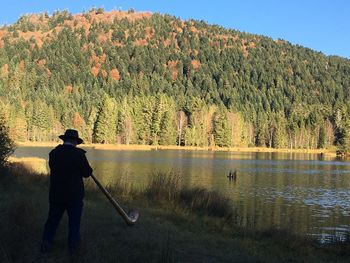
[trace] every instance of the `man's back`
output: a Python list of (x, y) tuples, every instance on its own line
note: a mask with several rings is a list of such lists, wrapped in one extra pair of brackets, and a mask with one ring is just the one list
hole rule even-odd
[(86, 177), (91, 176), (92, 170), (86, 158), (84, 150), (70, 145), (63, 144), (58, 146), (50, 152), (49, 158), (50, 174), (50, 189), (49, 198), (50, 202), (63, 203), (72, 203), (83, 199), (84, 195), (84, 186), (82, 177)]

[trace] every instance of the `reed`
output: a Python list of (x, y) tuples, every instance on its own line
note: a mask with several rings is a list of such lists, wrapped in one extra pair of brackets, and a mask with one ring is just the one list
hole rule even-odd
[(181, 183), (181, 178), (179, 174), (172, 171), (168, 173), (160, 172), (162, 171), (158, 171), (151, 175), (150, 180), (146, 188), (142, 193), (151, 201), (162, 203), (163, 202), (177, 202), (181, 190), (180, 181)]
[(179, 200), (184, 207), (188, 207), (192, 211), (201, 214), (205, 214), (209, 216), (220, 217), (231, 217), (233, 213), (233, 207), (231, 201), (216, 191), (207, 190), (207, 189), (199, 187), (193, 188), (183, 188), (180, 193)]
[(233, 211), (232, 205), (229, 199), (225, 197), (216, 191), (212, 191), (201, 187), (184, 187), (181, 183), (182, 179), (179, 173), (171, 171), (172, 172), (155, 172), (152, 176), (143, 194), (151, 201), (161, 203), (168, 203), (182, 208), (198, 214), (219, 217), (229, 217), (232, 215)]

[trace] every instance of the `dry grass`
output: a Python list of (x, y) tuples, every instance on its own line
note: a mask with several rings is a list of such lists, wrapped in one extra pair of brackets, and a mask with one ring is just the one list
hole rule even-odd
[[(33, 173), (42, 174), (48, 174), (49, 170), (48, 167), (47, 160), (43, 159), (44, 158), (29, 157), (25, 157), (19, 158), (10, 156), (8, 160), (10, 164), (17, 165), (19, 170), (21, 166), (30, 171)], [(20, 171), (23, 172), (23, 171), (24, 170)]]
[(205, 214), (209, 216), (220, 217), (226, 217), (230, 218), (233, 213), (233, 208), (230, 200), (222, 195), (215, 191), (211, 191), (204, 188), (197, 187), (195, 188), (185, 188), (181, 190), (179, 198), (182, 205), (189, 208), (192, 211), (201, 214)]
[(161, 172), (157, 172), (151, 176), (151, 179), (143, 193), (150, 201), (177, 206), (183, 209), (202, 215), (206, 215), (215, 217), (228, 218), (232, 216), (233, 212), (233, 208), (230, 200), (217, 192), (198, 187), (190, 188), (181, 186), (181, 177), (178, 173), (172, 172), (167, 173)]
[(156, 202), (176, 202), (178, 198), (179, 194), (181, 190), (180, 183), (181, 178), (178, 173), (171, 172), (167, 174), (162, 172), (155, 172), (152, 176), (144, 192), (145, 196), (151, 201)]

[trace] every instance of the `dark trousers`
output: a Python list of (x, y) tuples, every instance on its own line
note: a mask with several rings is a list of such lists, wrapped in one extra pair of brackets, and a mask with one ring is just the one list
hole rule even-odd
[(67, 211), (68, 217), (69, 232), (68, 233), (68, 243), (69, 247), (73, 249), (78, 247), (80, 243), (80, 224), (83, 206), (83, 202), (79, 201), (71, 204), (57, 203), (50, 203), (49, 210), (48, 218), (45, 224), (43, 236), (43, 243), (48, 243), (46, 244), (52, 245), (55, 237), (56, 230), (63, 215), (65, 211)]

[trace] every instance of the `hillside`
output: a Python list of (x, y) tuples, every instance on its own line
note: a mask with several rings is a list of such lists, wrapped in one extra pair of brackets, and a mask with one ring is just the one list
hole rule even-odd
[(15, 24), (4, 26), (0, 29), (0, 113), (9, 125), (11, 136), (18, 141), (45, 141), (56, 140), (58, 133), (69, 127), (77, 128), (87, 142), (109, 143), (214, 146), (263, 146), (279, 148), (322, 148), (334, 145), (347, 148), (348, 142), (349, 115), (350, 61), (339, 57), (328, 57), (318, 52), (280, 40), (240, 32), (193, 20), (184, 21), (168, 15), (116, 11), (106, 12), (100, 8), (82, 14), (72, 15), (65, 11), (48, 14), (23, 15)]

